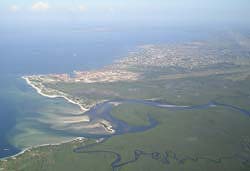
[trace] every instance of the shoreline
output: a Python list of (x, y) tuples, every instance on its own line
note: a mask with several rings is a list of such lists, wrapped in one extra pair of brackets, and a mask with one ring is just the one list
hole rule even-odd
[[(1, 158), (0, 157), (0, 161), (2, 161), (4, 162), (11, 159), (15, 160), (16, 158), (28, 151), (41, 147), (54, 146), (58, 146), (63, 144), (70, 143), (76, 141), (84, 141), (88, 140), (87, 138), (83, 137), (75, 137), (77, 138), (72, 138), (68, 140), (66, 140), (56, 143), (50, 143), (37, 145), (33, 145), (20, 150), (20, 152), (16, 153), (16, 154)], [(86, 112), (90, 110), (85, 108), (80, 104), (81, 103), (76, 102), (65, 96), (61, 95), (48, 95), (42, 92), (42, 90), (33, 84), (32, 83), (29, 79), (28, 76), (22, 76), (21, 78), (25, 80), (27, 84), (36, 90), (36, 92), (42, 96), (49, 98), (62, 98), (66, 100), (68, 102), (72, 104), (78, 105), (80, 108), (81, 112), (85, 113)], [(114, 133), (115, 131), (110, 124), (106, 125), (108, 123), (104, 122), (100, 122), (101, 126), (110, 133)], [(90, 120), (88, 116), (86, 115), (88, 118), (83, 121), (85, 122), (89, 122)]]
[(72, 104), (78, 105), (83, 113), (87, 112), (90, 109), (85, 108), (78, 102), (76, 102), (72, 100), (65, 96), (61, 95), (48, 95), (42, 92), (42, 90), (33, 84), (32, 83), (27, 76), (22, 76), (22, 77), (26, 82), (29, 85), (37, 91), (37, 93), (45, 97), (52, 98), (63, 98), (67, 101)]
[[(29, 76), (22, 76), (22, 79), (24, 79), (28, 85), (29, 85), (36, 90), (36, 92), (42, 96), (49, 98), (62, 98), (66, 100), (68, 102), (72, 104), (74, 104), (80, 107), (80, 109), (82, 113), (83, 114), (91, 109), (92, 108), (84, 108), (81, 103), (74, 101), (66, 96), (62, 95), (49, 95), (42, 92), (42, 89), (41, 89), (35, 85), (29, 80)], [(114, 129), (113, 131), (111, 124), (106, 124), (108, 125), (103, 127), (108, 131), (106, 132), (114, 133), (115, 131)], [(90, 121), (89, 117), (86, 115), (84, 116), (88, 117), (86, 120), (85, 118), (85, 122), (90, 122)], [(103, 101), (99, 101), (101, 102), (105, 102), (105, 100)], [(95, 103), (94, 107), (96, 105)]]
[(57, 146), (68, 143), (75, 141), (84, 141), (88, 140), (87, 138), (83, 137), (77, 137), (75, 138), (71, 138), (73, 139), (63, 141), (58, 143), (45, 144), (30, 146), (31, 147), (27, 147), (23, 149), (18, 153), (17, 154), (6, 157), (0, 158), (0, 161), (6, 161), (10, 159), (14, 159), (15, 161), (16, 157), (17, 157), (21, 155), (30, 150), (31, 150), (41, 147), (53, 146)]
[[(72, 138), (68, 140), (66, 140), (56, 143), (51, 143), (35, 145), (29, 146), (23, 149), (21, 147), (20, 152), (19, 152), (13, 155), (8, 156), (6, 157), (0, 158), (0, 161), (4, 161), (3, 162), (11, 159), (15, 160), (16, 158), (17, 157), (23, 154), (28, 151), (41, 147), (52, 146), (58, 146), (63, 144), (68, 143), (75, 141), (85, 141), (88, 139), (84, 137), (75, 137), (77, 138)], [(76, 102), (65, 96), (61, 95), (48, 95), (42, 92), (42, 89), (33, 84), (29, 79), (29, 76), (22, 76), (21, 78), (25, 80), (28, 85), (35, 89), (36, 92), (42, 96), (49, 98), (62, 98), (66, 100), (68, 102), (72, 104), (78, 105), (80, 108), (81, 112), (85, 113), (86, 112), (90, 110), (83, 107), (80, 103)], [(109, 122), (105, 121), (101, 121), (103, 122), (99, 122), (104, 129), (108, 132), (112, 134), (115, 132), (115, 131), (116, 130), (112, 129), (112, 125)], [(85, 122), (89, 122), (90, 120), (88, 116), (86, 115), (88, 117), (85, 121)]]
[[(42, 90), (33, 84), (32, 83), (29, 79), (28, 76), (22, 76), (22, 77), (27, 83), (29, 85), (37, 91), (37, 93), (45, 97), (52, 98), (63, 98), (68, 102), (72, 104), (78, 105), (83, 113), (83, 114), (88, 111), (91, 109), (84, 108), (79, 102), (76, 102), (72, 100), (65, 96), (61, 95), (48, 95), (44, 93), (42, 93)], [(107, 124), (108, 122), (105, 121), (105, 123), (102, 122), (100, 123), (105, 130), (109, 133), (111, 133), (111, 134), (115, 132), (114, 128), (113, 130), (112, 128), (114, 127), (110, 124), (111, 123)], [(90, 121), (89, 117), (86, 115), (84, 116), (88, 117), (85, 121), (86, 122), (90, 122)], [(105, 102), (104, 100), (103, 102)]]

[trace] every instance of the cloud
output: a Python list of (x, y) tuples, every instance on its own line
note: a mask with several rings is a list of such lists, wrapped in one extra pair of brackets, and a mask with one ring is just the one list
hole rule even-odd
[(86, 12), (88, 9), (86, 5), (80, 4), (80, 5), (69, 7), (71, 8), (68, 8), (69, 11), (74, 12)]
[(108, 10), (109, 12), (114, 13), (115, 12), (115, 8), (111, 7), (109, 7)]
[(20, 10), (20, 7), (16, 5), (11, 5), (13, 6), (10, 6), (9, 10), (13, 12), (16, 12)]
[(39, 1), (39, 2), (34, 3), (31, 7), (32, 10), (37, 11), (41, 11), (48, 10), (50, 7), (48, 3), (46, 2)]
[(79, 10), (83, 12), (85, 12), (87, 9), (88, 8), (84, 5), (80, 5), (78, 6), (78, 10)]

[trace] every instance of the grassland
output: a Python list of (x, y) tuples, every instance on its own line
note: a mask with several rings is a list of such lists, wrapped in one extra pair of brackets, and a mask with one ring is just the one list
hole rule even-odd
[[(160, 99), (165, 102), (181, 105), (194, 105), (207, 103), (212, 100), (215, 100), (219, 102), (226, 102), (250, 110), (250, 107), (247, 102), (249, 98), (250, 76), (250, 69), (246, 67), (239, 68), (233, 67), (226, 70), (221, 70), (221, 72), (211, 72), (212, 69), (205, 71), (208, 73), (200, 77), (198, 70), (195, 75), (195, 73), (186, 74), (185, 77), (179, 77), (179, 75), (172, 75), (170, 80), (169, 78), (163, 79), (163, 76), (168, 77), (168, 73), (161, 73), (157, 78), (153, 77), (154, 73), (151, 73), (150, 79), (134, 82), (125, 82), (103, 83), (93, 83), (89, 84), (81, 83), (64, 83), (47, 85), (80, 98), (87, 98), (94, 101), (99, 100), (104, 100), (120, 98), (131, 99)], [(236, 78), (243, 78), (240, 80), (232, 80)], [(158, 79), (159, 76), (162, 79)]]
[[(216, 107), (205, 110), (201, 109), (186, 111), (174, 111), (141, 105), (131, 105), (119, 106), (115, 108), (113, 114), (119, 118), (122, 114), (124, 110), (132, 115), (135, 113), (139, 114), (138, 119), (143, 121), (146, 117), (145, 113), (149, 114), (161, 123), (155, 128), (145, 132), (122, 135), (112, 137), (104, 142), (88, 148), (82, 151), (113, 151), (121, 155), (122, 159), (119, 163), (123, 163), (135, 159), (134, 150), (141, 150), (151, 155), (141, 155), (137, 161), (126, 164), (119, 169), (122, 170), (215, 170), (249, 170), (250, 163), (243, 164), (244, 160), (236, 156), (242, 156), (250, 158), (250, 148), (245, 148), (250, 142), (250, 136), (248, 131), (250, 128), (250, 118), (247, 116), (235, 111), (221, 107)], [(80, 146), (84, 146), (86, 143), (73, 142), (58, 146), (39, 147), (20, 156), (15, 159), (11, 159), (7, 162), (2, 162), (1, 166), (8, 170), (18, 171), (41, 170), (47, 171), (58, 170), (64, 171), (72, 169), (76, 171), (87, 170), (112, 170), (111, 164), (115, 159), (114, 154), (103, 152), (89, 153), (74, 153), (73, 149)], [(199, 159), (197, 161), (185, 160), (182, 164), (180, 161), (187, 157)], [(157, 159), (152, 159), (151, 153), (160, 153)], [(131, 123), (131, 119), (127, 116), (124, 121)], [(168, 154), (168, 163), (164, 162), (166, 153)]]
[[(128, 68), (131, 70), (142, 73), (142, 79), (131, 82), (123, 81), (98, 83), (98, 82), (87, 83), (79, 82), (66, 82), (46, 83), (46, 87), (55, 89), (90, 103), (103, 100), (126, 99), (155, 99), (159, 102), (184, 106), (193, 106), (207, 104), (213, 102), (236, 106), (236, 108), (220, 105), (213, 105), (207, 108), (195, 108), (183, 110), (173, 110), (154, 107), (143, 104), (124, 103), (113, 107), (111, 114), (114, 117), (131, 125), (135, 126), (148, 125), (148, 116), (158, 121), (158, 125), (150, 130), (111, 136), (98, 144), (94, 138), (84, 142), (75, 141), (55, 146), (48, 146), (35, 148), (15, 158), (11, 158), (6, 161), (0, 161), (0, 170), (15, 171), (32, 171), (36, 170), (41, 171), (66, 171), (71, 170), (78, 171), (89, 170), (114, 171), (118, 170), (123, 171), (153, 171), (170, 170), (177, 171), (181, 170), (204, 171), (233, 171), (237, 170), (246, 171), (250, 170), (250, 117), (248, 116), (250, 109), (250, 68), (248, 63), (242, 63), (237, 61), (238, 64), (228, 64), (226, 63), (206, 66), (205, 68), (197, 68), (189, 71), (179, 68)], [(249, 59), (244, 57), (244, 61)], [(239, 107), (242, 111), (238, 110)]]
[[(249, 150), (250, 136), (249, 132), (250, 126), (250, 118), (238, 111), (219, 106), (207, 109), (183, 110), (184, 111), (163, 109), (136, 104), (122, 104), (113, 108), (111, 115), (132, 125), (148, 125), (147, 116), (149, 115), (160, 123), (157, 127), (145, 132), (133, 133), (111, 137), (107, 141), (85, 149), (85, 151), (100, 151), (104, 150), (116, 152), (121, 155), (122, 160), (118, 163), (122, 163), (135, 159), (134, 153), (136, 149), (150, 154), (142, 155), (134, 162), (118, 167), (121, 170), (228, 170), (249, 170), (250, 166), (244, 159), (250, 160), (250, 148)], [(243, 78), (238, 80), (233, 80), (234, 74), (220, 74), (201, 77), (193, 77), (170, 80), (164, 80), (141, 82), (137, 82), (128, 84), (123, 82), (104, 84), (91, 84), (57, 85), (57, 89), (61, 87), (65, 91), (75, 90), (76, 92), (82, 90), (94, 89), (98, 92), (117, 92), (117, 96), (108, 95), (104, 99), (125, 98), (147, 99), (154, 98), (162, 99), (159, 101), (182, 105), (192, 105), (205, 104), (212, 100), (217, 102), (229, 104), (249, 110), (248, 102), (250, 97), (249, 90), (250, 84), (250, 80), (249, 76)], [(14, 171), (45, 170), (43, 171), (66, 170), (112, 170), (111, 164), (115, 159), (114, 154), (104, 152), (90, 153), (74, 153), (72, 149), (84, 145), (74, 142), (58, 146), (40, 147), (23, 154), (15, 159), (10, 159), (6, 162), (1, 162), (0, 166), (6, 170)], [(158, 159), (152, 159), (152, 152), (159, 153)], [(164, 161), (168, 153), (168, 165)], [(186, 159), (184, 163), (180, 164), (180, 160)], [(100, 94), (96, 93), (96, 97)]]

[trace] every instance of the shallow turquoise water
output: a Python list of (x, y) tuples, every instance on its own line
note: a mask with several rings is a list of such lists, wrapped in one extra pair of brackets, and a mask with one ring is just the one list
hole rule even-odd
[[(0, 77), (1, 82), (0, 87), (0, 154), (0, 158), (12, 155), (18, 153), (21, 149), (30, 145), (35, 145), (47, 143), (52, 143), (64, 140), (72, 137), (61, 135), (56, 135), (52, 130), (54, 129), (49, 130), (44, 128), (51, 126), (38, 121), (47, 115), (54, 113), (64, 115), (70, 114), (71, 111), (77, 111), (79, 110), (77, 106), (69, 104), (65, 100), (61, 99), (50, 99), (43, 97), (38, 94), (29, 86), (26, 83), (20, 76), (16, 75), (8, 75)], [(63, 113), (64, 107), (69, 109)], [(39, 135), (41, 139), (38, 139)], [(42, 137), (44, 139), (42, 142)]]
[(0, 52), (0, 158), (6, 156), (17, 153), (18, 149), (13, 146), (24, 147), (30, 145), (58, 141), (69, 135), (57, 135), (59, 132), (53, 132), (52, 129), (46, 129), (51, 125), (39, 122), (39, 119), (43, 119), (48, 120), (48, 114), (54, 115), (55, 111), (61, 111), (59, 115), (66, 115), (71, 113), (71, 108), (74, 112), (77, 107), (68, 103), (61, 99), (48, 99), (39, 95), (21, 79), (22, 75), (32, 74), (55, 73), (69, 73), (75, 70), (81, 70), (99, 68), (109, 64), (114, 60), (125, 56), (129, 50), (133, 50), (136, 46), (146, 44), (159, 44), (171, 42), (181, 42), (185, 40), (196, 40), (209, 35), (197, 30), (191, 32), (187, 31), (182, 31), (164, 27), (160, 28), (152, 28), (150, 27), (144, 30), (137, 30), (133, 28), (127, 29), (123, 29), (114, 28), (109, 31), (99, 32), (93, 31), (83, 32), (72, 32), (67, 30), (47, 31), (33, 31), (30, 37), (30, 30), (18, 29), (14, 28), (8, 29), (1, 28)]

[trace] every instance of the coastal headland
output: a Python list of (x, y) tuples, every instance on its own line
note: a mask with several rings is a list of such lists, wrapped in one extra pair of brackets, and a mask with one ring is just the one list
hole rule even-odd
[[(82, 137), (81, 141), (73, 141), (53, 145), (49, 144), (30, 149), (19, 155), (0, 162), (0, 169), (14, 170), (20, 166), (26, 169), (54, 170), (60, 168), (67, 170), (74, 169), (79, 170), (91, 168), (95, 170), (148, 170), (205, 170), (222, 170), (231, 171), (240, 169), (246, 171), (250, 168), (249, 132), (250, 114), (249, 100), (250, 72), (249, 49), (239, 45), (235, 46), (235, 42), (231, 43), (215, 42), (188, 42), (190, 43), (159, 45), (148, 45), (140, 47), (137, 51), (130, 53), (125, 57), (102, 69), (89, 71), (75, 71), (73, 75), (65, 74), (31, 75), (23, 77), (30, 86), (43, 96), (50, 98), (62, 98), (73, 104), (79, 106), (80, 113), (72, 115), (62, 115), (52, 121), (41, 118), (40, 123), (49, 125), (48, 129), (62, 135), (66, 134), (75, 137)], [(32, 157), (36, 158), (37, 163), (33, 163), (29, 166), (22, 165)], [(73, 161), (77, 165), (71, 165)], [(100, 162), (96, 166), (96, 161)]]

